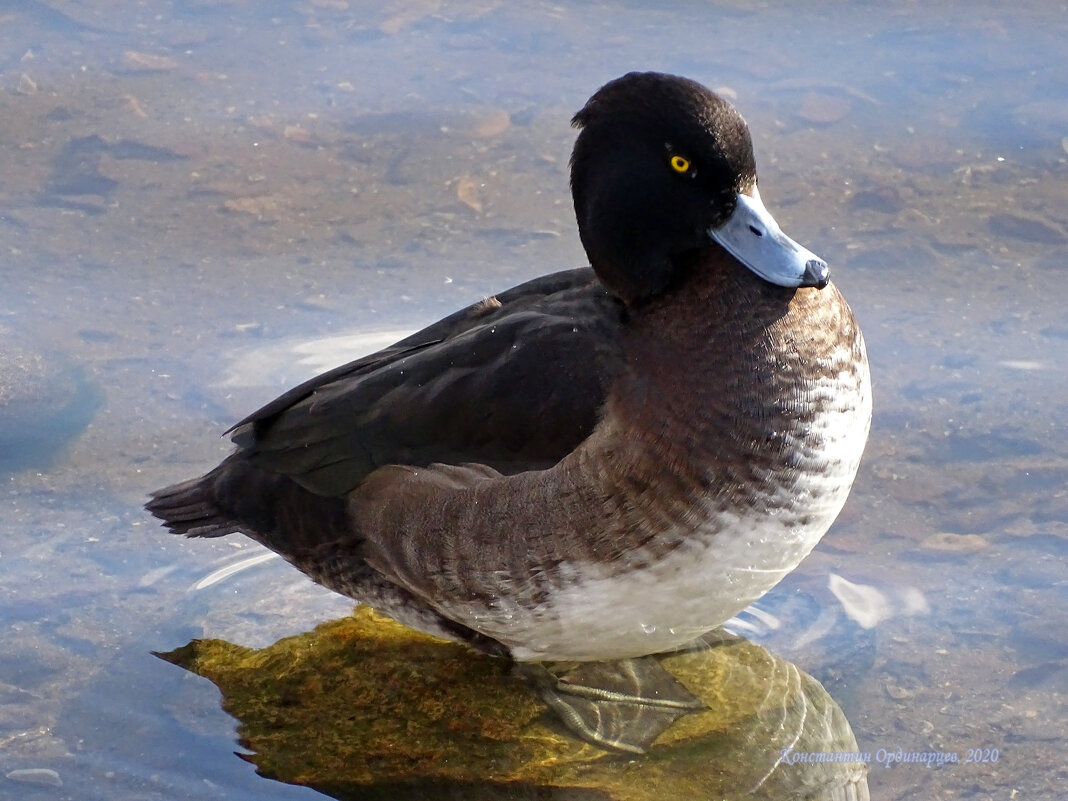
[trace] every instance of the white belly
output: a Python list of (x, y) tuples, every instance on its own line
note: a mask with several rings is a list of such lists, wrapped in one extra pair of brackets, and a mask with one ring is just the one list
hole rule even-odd
[(817, 525), (787, 527), (773, 517), (716, 521), (716, 534), (695, 540), (649, 566), (611, 576), (598, 576), (595, 568), (584, 564), (580, 571), (571, 567), (571, 582), (542, 609), (523, 612), (515, 609), (512, 623), (489, 633), (511, 647), (513, 656), (520, 661), (555, 660), (585, 661), (624, 658), (665, 651), (685, 644), (726, 621), (770, 590), (806, 556), (829, 526), (834, 515), (828, 515)]

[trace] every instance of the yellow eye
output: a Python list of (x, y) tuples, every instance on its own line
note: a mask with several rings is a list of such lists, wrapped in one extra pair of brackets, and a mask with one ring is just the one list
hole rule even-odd
[(673, 155), (670, 159), (670, 164), (673, 170), (681, 174), (683, 174), (689, 171), (692, 163), (684, 157), (677, 155)]

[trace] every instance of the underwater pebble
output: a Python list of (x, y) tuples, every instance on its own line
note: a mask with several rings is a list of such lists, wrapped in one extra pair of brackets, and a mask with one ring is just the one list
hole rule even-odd
[(991, 216), (988, 221), (991, 231), (996, 235), (1016, 238), (1042, 244), (1060, 244), (1066, 240), (1065, 234), (1043, 220), (1006, 213), (999, 213)]
[(16, 93), (24, 95), (33, 95), (37, 93), (38, 89), (36, 82), (25, 73), (22, 73), (19, 80), (16, 89)]
[(123, 53), (122, 60), (123, 65), (126, 69), (146, 71), (166, 71), (174, 68), (178, 65), (175, 60), (166, 56), (129, 50)]
[(894, 700), (905, 700), (913, 697), (914, 693), (893, 683), (887, 683), (885, 687), (888, 696)]
[(59, 775), (55, 770), (42, 768), (32, 768), (30, 769), (19, 769), (13, 770), (6, 774), (6, 778), (13, 781), (22, 783), (56, 787), (61, 787), (63, 783)]
[(227, 211), (251, 216), (263, 221), (276, 221), (280, 218), (283, 204), (278, 196), (266, 195), (268, 196), (231, 198), (223, 202), (222, 207)]
[(509, 113), (503, 109), (495, 109), (485, 113), (476, 121), (471, 130), (472, 135), (478, 138), (489, 138), (497, 136), (507, 131), (511, 125), (511, 119)]
[(852, 108), (852, 104), (844, 98), (825, 94), (809, 93), (802, 98), (801, 104), (798, 112), (800, 117), (810, 122), (824, 124), (835, 122), (847, 116)]
[(477, 213), (482, 213), (483, 209), (482, 203), (479, 197), (479, 182), (473, 177), (469, 175), (465, 175), (457, 179), (456, 193), (459, 200)]
[(943, 553), (966, 554), (975, 553), (988, 547), (988, 542), (979, 535), (972, 534), (962, 535), (945, 532), (932, 535), (923, 540), (920, 545), (922, 549)]
[(904, 208), (904, 203), (898, 190), (890, 185), (857, 192), (851, 200), (851, 205), (854, 209), (863, 210), (870, 210), (890, 214), (896, 214)]
[[(905, 701), (916, 697), (922, 693), (927, 686), (927, 682), (919, 675), (905, 675), (889, 674), (884, 677), (883, 685), (887, 696), (896, 701)], [(903, 666), (907, 669), (917, 670), (917, 667)]]
[(285, 126), (283, 130), (283, 135), (285, 139), (300, 144), (313, 144), (312, 136), (309, 131), (299, 124)]
[(441, 4), (439, 0), (412, 0), (408, 3), (394, 4), (398, 7), (396, 13), (384, 21), (379, 26), (379, 31), (390, 36), (397, 34), (428, 16), (437, 12)]

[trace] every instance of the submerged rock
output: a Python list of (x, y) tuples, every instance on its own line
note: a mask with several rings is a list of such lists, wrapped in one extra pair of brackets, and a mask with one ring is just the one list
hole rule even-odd
[(56, 459), (67, 445), (85, 429), (102, 403), (102, 393), (80, 368), (71, 365), (61, 358), (43, 353), (25, 343), (11, 330), (0, 325), (0, 416), (0, 473), (46, 468)]
[(662, 657), (661, 664), (708, 707), (677, 720), (641, 758), (610, 753), (567, 735), (527, 685), (513, 675), (509, 663), (418, 633), (360, 606), (353, 616), (321, 625), (312, 631), (257, 651), (218, 640), (198, 640), (160, 657), (213, 681), (223, 693), (222, 707), (240, 721), (240, 736), (260, 774), (277, 780), (311, 787), (337, 798), (489, 798), (540, 797), (539, 790), (551, 787), (555, 797), (640, 801), (668, 798), (868, 798), (865, 763), (857, 759), (836, 761), (810, 754), (856, 753), (857, 745), (844, 714), (819, 683), (792, 664), (737, 636), (714, 633), (706, 648)]
[(976, 553), (988, 547), (988, 543), (982, 536), (974, 534), (958, 534), (946, 532), (932, 534), (920, 543), (922, 549), (945, 554), (971, 554)]
[(6, 778), (15, 782), (45, 786), (60, 787), (64, 784), (59, 775), (55, 770), (44, 768), (29, 768), (12, 770), (6, 774)]

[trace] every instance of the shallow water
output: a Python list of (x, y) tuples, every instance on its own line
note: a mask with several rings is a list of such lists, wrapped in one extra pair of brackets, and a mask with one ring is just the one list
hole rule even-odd
[(645, 8), (640, 4), (351, 3), (340, 0), (258, 3), (204, 0), (91, 3), (25, 1), (0, 5), (0, 236), (3, 245), (0, 374), (0, 798), (315, 798), (316, 792), (263, 779), (234, 755), (234, 722), (220, 710), (215, 687), (151, 656), (205, 635), (259, 648), (352, 608), (247, 542), (170, 539), (140, 507), (147, 491), (207, 470), (229, 449), (220, 431), (291, 384), (528, 276), (584, 263), (567, 192), (568, 118), (602, 82), (636, 67), (683, 73), (730, 94), (753, 128), (763, 198), (787, 232), (825, 257), (865, 329), (877, 397), (872, 436), (850, 504), (814, 554), (739, 624), (748, 636), (820, 679), (844, 710), (862, 750), (951, 751), (998, 748), (997, 763), (871, 767), (872, 798), (1056, 798), (1064, 784), (1068, 663), (1064, 617), (1068, 520), (1068, 326), (1063, 295), (1068, 269), (1068, 8), (1062, 3), (806, 4), (804, 13), (737, 2)]

